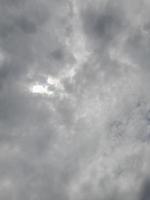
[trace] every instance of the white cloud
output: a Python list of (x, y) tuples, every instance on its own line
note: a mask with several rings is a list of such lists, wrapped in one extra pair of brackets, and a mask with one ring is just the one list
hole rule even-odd
[(50, 96), (53, 95), (53, 92), (48, 90), (48, 86), (46, 85), (34, 84), (36, 85), (33, 85), (30, 89), (31, 92), (37, 94), (46, 95)]

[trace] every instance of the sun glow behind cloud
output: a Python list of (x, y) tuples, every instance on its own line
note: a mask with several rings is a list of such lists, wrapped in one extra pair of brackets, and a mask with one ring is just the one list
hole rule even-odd
[(30, 89), (31, 92), (37, 94), (46, 95), (50, 96), (54, 94), (53, 92), (48, 90), (48, 86), (46, 85), (34, 84), (36, 85), (31, 86)]

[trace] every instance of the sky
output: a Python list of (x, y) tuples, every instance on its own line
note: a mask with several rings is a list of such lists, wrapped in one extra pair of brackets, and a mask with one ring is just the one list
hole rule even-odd
[(0, 0), (0, 200), (7, 200), (127, 200), (150, 200), (150, 92), (150, 0), (144, 0), (50, 0)]

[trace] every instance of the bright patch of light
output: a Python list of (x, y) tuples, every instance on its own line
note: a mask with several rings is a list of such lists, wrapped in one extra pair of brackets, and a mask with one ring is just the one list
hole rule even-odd
[(57, 89), (61, 89), (62, 90), (63, 89), (63, 85), (61, 84), (60, 80), (51, 76), (48, 76), (47, 81), (47, 83), (51, 86), (55, 87)]
[(33, 85), (30, 89), (31, 92), (37, 94), (49, 95), (53, 95), (53, 91), (49, 91), (48, 86), (47, 85), (35, 84), (37, 85)]
[(39, 82), (33, 83), (28, 87), (28, 88), (31, 93), (41, 95), (55, 97), (53, 96), (57, 95), (61, 98), (67, 97), (66, 96), (65, 89), (62, 84), (60, 79), (53, 77), (49, 75), (48, 77), (45, 77), (46, 81), (45, 79), (45, 84)]

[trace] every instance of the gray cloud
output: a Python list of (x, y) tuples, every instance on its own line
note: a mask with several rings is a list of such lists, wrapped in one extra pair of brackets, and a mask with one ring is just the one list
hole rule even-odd
[(25, 1), (11, 0), (0, 0), (0, 199), (5, 200), (33, 199), (38, 200), (72, 200), (97, 199), (117, 200), (132, 199), (147, 200), (149, 196), (149, 169), (150, 165), (149, 154), (150, 131), (149, 58), (149, 13), (150, 5), (147, 0), (130, 1), (114, 0), (103, 1), (99, 0), (90, 1), (38, 0)]
[(141, 200), (145, 200), (150, 198), (150, 192), (149, 194), (150, 190), (150, 186), (149, 181), (147, 176), (146, 180), (144, 180), (144, 184), (142, 186), (141, 195), (140, 193), (140, 198)]

